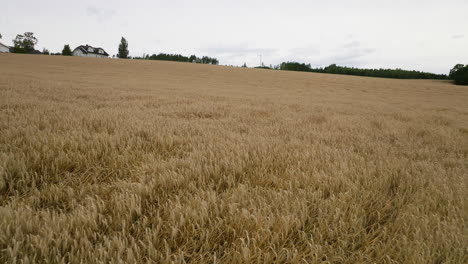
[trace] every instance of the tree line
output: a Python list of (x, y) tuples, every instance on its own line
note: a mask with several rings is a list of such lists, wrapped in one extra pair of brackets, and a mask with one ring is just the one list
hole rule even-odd
[(351, 67), (341, 66), (337, 66), (336, 64), (332, 64), (326, 67), (322, 68), (312, 68), (310, 64), (301, 63), (295, 62), (283, 62), (277, 68), (281, 70), (297, 71), (312, 72), (322, 73), (337, 74), (350, 75), (372, 77), (392, 78), (403, 79), (436, 79), (443, 80), (448, 79), (448, 76), (444, 74), (437, 74), (431, 73), (412, 70), (394, 69), (364, 69)]
[(133, 57), (128, 56), (129, 52), (128, 45), (128, 41), (122, 36), (118, 49), (117, 57), (123, 59), (128, 59), (151, 60), (172, 61), (183, 62), (198, 63), (205, 64), (209, 64), (218, 65), (219, 63), (218, 59), (206, 56), (201, 57), (201, 58), (194, 55), (189, 56), (189, 57), (178, 54), (170, 54), (162, 53), (150, 55), (148, 54), (141, 57)]
[(197, 55), (185, 56), (178, 54), (174, 54), (158, 53), (160, 54), (146, 55), (142, 57), (133, 57), (133, 59), (152, 60), (172, 61), (183, 62), (195, 63), (206, 64), (218, 65), (219, 63), (218, 59), (206, 56), (200, 57), (195, 56)]

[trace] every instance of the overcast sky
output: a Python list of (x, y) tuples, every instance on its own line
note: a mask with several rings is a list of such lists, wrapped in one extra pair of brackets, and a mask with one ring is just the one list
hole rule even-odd
[(169, 1), (145, 0), (82, 0), (78, 1), (60, 0), (2, 0), (0, 6), (0, 33), (4, 36), (0, 41), (10, 46), (16, 34), (32, 31), (39, 40), (36, 49), (46, 48), (53, 52), (61, 51), (64, 44), (70, 44), (72, 48), (82, 44), (102, 47), (110, 54), (116, 54), (121, 35), (129, 41), (130, 56), (140, 56), (144, 53), (172, 53), (204, 55), (218, 57), (220, 64), (258, 66), (261, 54), (265, 65), (277, 64), (283, 61), (297, 61), (310, 63), (314, 66), (324, 66), (334, 63), (341, 65), (360, 67), (376, 67), (413, 69), (446, 74), (456, 63), (468, 63), (468, 0), (336, 0), (332, 1), (314, 0), (236, 0), (173, 0)]

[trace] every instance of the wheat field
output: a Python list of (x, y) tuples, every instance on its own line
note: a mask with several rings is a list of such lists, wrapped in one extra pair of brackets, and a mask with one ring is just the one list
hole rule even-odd
[(467, 207), (468, 153), (468, 89), (443, 81), (419, 80), (398, 80), (239, 68), (181, 63), (6, 54), (0, 54), (0, 263), (466, 263), (468, 259)]

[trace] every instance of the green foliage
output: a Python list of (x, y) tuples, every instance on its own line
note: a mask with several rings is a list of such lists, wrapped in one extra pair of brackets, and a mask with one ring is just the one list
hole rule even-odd
[(310, 64), (299, 63), (297, 62), (284, 62), (280, 64), (279, 68), (280, 70), (297, 71), (304, 71), (309, 72), (307, 71), (312, 71)]
[(71, 56), (73, 55), (70, 47), (69, 44), (65, 44), (67, 45), (64, 45), (64, 47), (62, 51), (62, 55), (65, 56)]
[(417, 71), (413, 71), (398, 69), (362, 69), (351, 67), (337, 66), (336, 64), (332, 64), (324, 68), (311, 68), (311, 65), (309, 64), (294, 62), (284, 62), (279, 65), (279, 70), (299, 71), (324, 73), (335, 74), (354, 75), (358, 76), (377, 77), (389, 78), (404, 79), (447, 79), (447, 75), (443, 74), (436, 74), (424, 72)]
[(42, 54), (46, 55), (50, 55), (50, 53), (48, 49), (44, 48), (42, 52)]
[(134, 57), (134, 59), (156, 60), (169, 61), (187, 62), (194, 63), (207, 64), (218, 65), (219, 61), (215, 58), (209, 57), (208, 56), (198, 57), (196, 55), (192, 55), (189, 57), (178, 54), (169, 54), (161, 53), (159, 54), (154, 54), (150, 56), (148, 55), (141, 57)]
[(123, 59), (127, 59), (128, 57), (129, 52), (128, 48), (128, 44), (127, 40), (123, 37), (121, 39), (121, 43), (119, 45), (117, 57)]
[(454, 83), (458, 85), (468, 85), (468, 65), (458, 64), (450, 71), (449, 78), (454, 80)]
[(193, 63), (197, 61), (197, 59), (196, 55), (191, 55), (189, 58), (188, 62), (192, 62)]
[(350, 67), (344, 67), (333, 64), (324, 68), (322, 71), (318, 70), (318, 72), (341, 74), (352, 75), (374, 77), (392, 78), (401, 79), (447, 79), (447, 75), (443, 74), (435, 74), (426, 72), (422, 72), (413, 70), (412, 71), (400, 69), (362, 69)]
[(203, 56), (201, 59), (201, 62), (197, 62), (199, 63), (206, 64), (210, 64), (217, 65), (219, 63), (217, 59), (216, 58), (212, 58), (207, 56)]
[(35, 38), (32, 32), (27, 32), (23, 34), (25, 35), (18, 34), (14, 40), (13, 41), (14, 46), (13, 48), (13, 52), (16, 53), (30, 53), (34, 51), (34, 47), (37, 43), (38, 42), (37, 38)]
[(457, 64), (454, 66), (455, 67), (451, 69), (449, 73), (449, 74), (448, 78), (453, 80), (455, 75), (458, 71), (464, 67), (464, 65), (462, 64)]

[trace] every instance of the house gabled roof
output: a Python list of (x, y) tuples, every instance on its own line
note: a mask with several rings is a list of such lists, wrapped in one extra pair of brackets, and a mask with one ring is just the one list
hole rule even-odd
[(0, 42), (0, 46), (1, 46), (5, 47), (9, 49), (12, 48), (8, 46)]
[[(73, 50), (73, 52), (77, 50), (77, 49), (81, 50), (84, 54), (94, 54), (108, 56), (110, 55), (103, 49), (98, 47), (94, 47), (87, 45), (81, 45), (77, 47)], [(88, 48), (93, 48), (94, 52), (89, 52)], [(103, 54), (99, 53), (99, 50), (102, 50), (104, 52)]]

